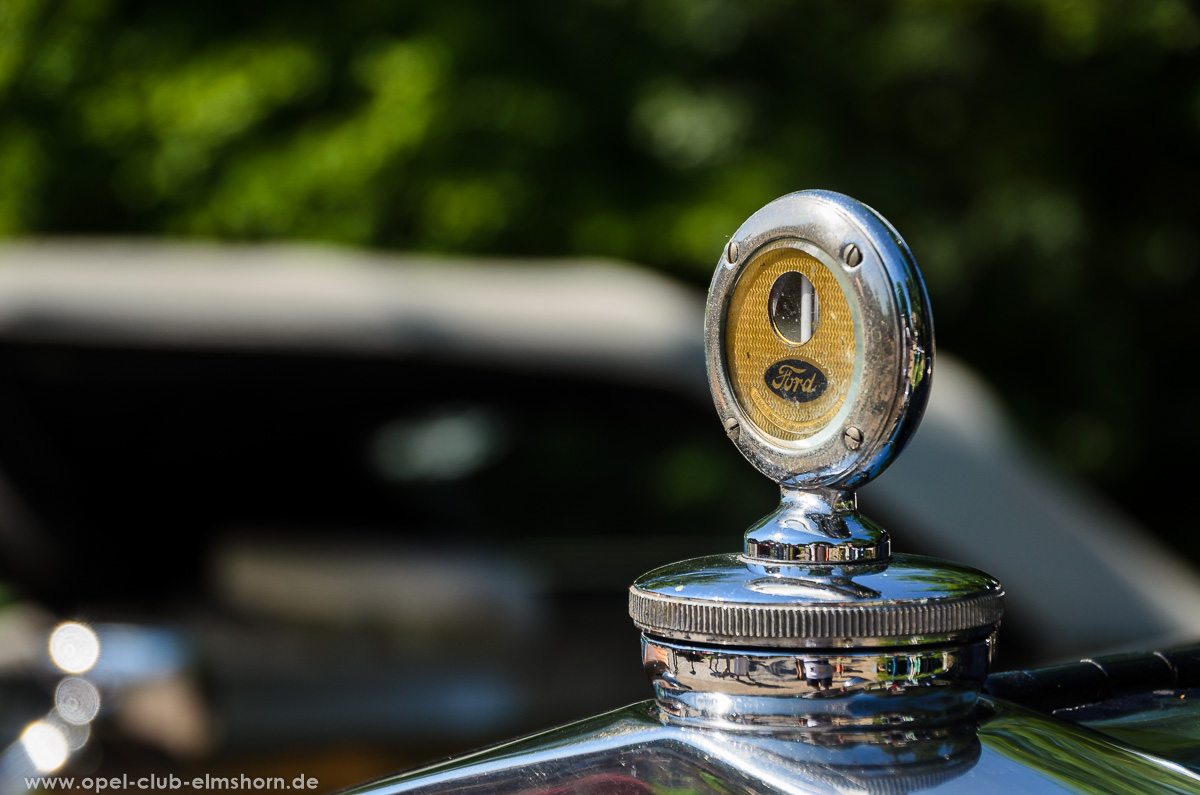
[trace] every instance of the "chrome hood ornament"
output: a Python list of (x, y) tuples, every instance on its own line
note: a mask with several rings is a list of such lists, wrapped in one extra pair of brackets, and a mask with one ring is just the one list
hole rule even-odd
[(973, 569), (924, 557), (892, 553), (888, 533), (858, 512), (854, 489), (878, 476), (902, 450), (920, 422), (933, 376), (933, 330), (928, 298), (911, 251), (890, 224), (867, 206), (834, 192), (808, 191), (785, 196), (760, 209), (737, 230), (717, 264), (708, 300), (705, 330), (709, 383), (724, 429), (750, 463), (782, 486), (781, 506), (746, 532), (741, 554), (711, 556), (662, 567), (639, 578), (630, 589), (630, 615), (643, 633), (643, 660), (662, 710), (683, 720), (722, 725), (863, 726), (956, 719), (970, 711), (986, 676), (1004, 596), (996, 580)]
[[(896, 232), (872, 210), (838, 193), (804, 192), (782, 197), (751, 217), (734, 236), (716, 269), (706, 323), (710, 379), (721, 422), (746, 457), (783, 489), (780, 508), (747, 531), (741, 551), (667, 565), (636, 580), (629, 593), (630, 614), (642, 631), (643, 662), (657, 698), (367, 785), (355, 795), (478, 793), (545, 795), (612, 793), (818, 793), (1096, 791), (1111, 782), (1116, 788), (1195, 791), (1200, 778), (1180, 766), (1103, 739), (1083, 728), (980, 693), (989, 665), (1004, 596), (997, 582), (980, 571), (930, 558), (893, 553), (887, 532), (859, 514), (853, 490), (881, 473), (902, 448), (919, 421), (932, 376), (932, 327), (926, 294), (911, 254)], [(1062, 685), (1062, 670), (1049, 668), (1048, 683)], [(1090, 682), (1109, 675), (1089, 662)]]

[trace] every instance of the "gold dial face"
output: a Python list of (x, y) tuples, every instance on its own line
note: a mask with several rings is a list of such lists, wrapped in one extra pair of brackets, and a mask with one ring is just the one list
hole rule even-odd
[(826, 427), (844, 403), (853, 376), (856, 347), (854, 324), (847, 298), (835, 277), (822, 262), (786, 241), (779, 241), (754, 254), (738, 278), (727, 310), (724, 345), (730, 384), (744, 414), (761, 431), (781, 441), (794, 442), (810, 438)]

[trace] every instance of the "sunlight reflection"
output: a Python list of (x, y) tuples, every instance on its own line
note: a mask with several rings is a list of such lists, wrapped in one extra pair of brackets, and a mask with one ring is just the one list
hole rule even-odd
[(33, 765), (39, 772), (48, 773), (56, 770), (65, 763), (69, 754), (68, 742), (60, 729), (40, 719), (29, 725), (22, 734), (20, 740), (22, 746)]
[(50, 636), (49, 651), (52, 660), (61, 669), (70, 673), (81, 673), (90, 669), (96, 662), (99, 656), (100, 648), (99, 639), (95, 632), (88, 627), (75, 622), (66, 622), (59, 625)]

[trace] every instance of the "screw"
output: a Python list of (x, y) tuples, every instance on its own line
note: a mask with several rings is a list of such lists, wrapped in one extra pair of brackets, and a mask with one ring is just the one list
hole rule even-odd
[(857, 245), (850, 243), (843, 248), (842, 255), (844, 261), (849, 268), (855, 268), (860, 265), (863, 259), (863, 254)]
[(731, 240), (726, 249), (726, 259), (729, 264), (733, 264), (738, 259), (739, 253), (739, 248), (737, 242)]
[(735, 440), (739, 437), (740, 433), (739, 420), (733, 417), (731, 417), (725, 420), (724, 426), (730, 439)]
[(852, 450), (856, 450), (861, 446), (863, 439), (863, 435), (861, 430), (854, 426), (848, 426), (845, 431), (844, 436), (844, 440), (848, 448)]

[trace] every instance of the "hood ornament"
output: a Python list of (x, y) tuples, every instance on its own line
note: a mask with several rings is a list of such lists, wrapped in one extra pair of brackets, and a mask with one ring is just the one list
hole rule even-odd
[(859, 513), (854, 490), (882, 473), (914, 433), (926, 404), (933, 373), (933, 329), (928, 297), (912, 254), (892, 225), (868, 207), (840, 194), (807, 190), (780, 198), (758, 211), (737, 230), (716, 266), (707, 304), (705, 336), (710, 389), (726, 432), (750, 463), (781, 485), (781, 506), (746, 532), (741, 553), (700, 558), (656, 569), (630, 587), (629, 612), (643, 634), (643, 660), (662, 710), (680, 720), (719, 725), (854, 726), (946, 722), (961, 718), (971, 709), (986, 676), (1002, 611), (1002, 591), (997, 581), (977, 570), (925, 557), (893, 553), (888, 532)]
[[(742, 551), (674, 563), (644, 575), (630, 588), (629, 609), (642, 634), (642, 661), (657, 698), (367, 785), (356, 795), (463, 793), (554, 795), (618, 792), (762, 793), (976, 791), (989, 781), (1014, 791), (1082, 791), (1104, 785), (1194, 791), (1195, 775), (1177, 762), (1157, 758), (1141, 748), (997, 698), (995, 688), (976, 710), (1002, 612), (1002, 591), (994, 578), (965, 566), (893, 551), (885, 531), (858, 513), (853, 489), (882, 473), (916, 428), (930, 386), (933, 344), (928, 301), (912, 256), (895, 231), (872, 210), (838, 193), (804, 192), (782, 197), (755, 214), (738, 230), (720, 261), (709, 298), (706, 326), (710, 380), (722, 425), (749, 461), (782, 486), (780, 508), (747, 531)], [(1114, 694), (1140, 676), (1156, 687), (1177, 679), (1174, 663), (1157, 654), (1152, 670), (1124, 657), (1111, 659), (1123, 673), (1095, 692)], [(1041, 672), (1035, 700), (1048, 709), (1044, 694), (1076, 676), (1056, 667)], [(1083, 685), (1066, 703), (1112, 672), (1087, 660)], [(1036, 678), (1024, 671), (1011, 684)], [(570, 653), (554, 660), (570, 666)]]

